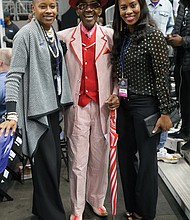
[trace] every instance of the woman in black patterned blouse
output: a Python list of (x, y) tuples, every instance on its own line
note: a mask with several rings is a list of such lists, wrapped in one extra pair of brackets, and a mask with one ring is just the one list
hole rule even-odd
[[(169, 115), (174, 110), (175, 104), (172, 100), (169, 93), (169, 84), (168, 79), (169, 69), (169, 65), (167, 44), (162, 33), (156, 29), (150, 20), (145, 0), (116, 0), (114, 20), (113, 26), (114, 30), (114, 44), (112, 52), (112, 60), (114, 71), (117, 73), (119, 85), (120, 106), (118, 110), (117, 127), (117, 131), (119, 135), (118, 146), (118, 156), (125, 203), (127, 219), (131, 220), (135, 218), (146, 220), (154, 219), (156, 213), (156, 209), (158, 189), (158, 183), (157, 176), (158, 172), (157, 161), (157, 146), (159, 142), (160, 134), (156, 132), (159, 127), (164, 131), (168, 130), (173, 126)], [(161, 113), (152, 132), (154, 135), (149, 137), (143, 119), (157, 112)], [(135, 155), (138, 151), (138, 157)]]

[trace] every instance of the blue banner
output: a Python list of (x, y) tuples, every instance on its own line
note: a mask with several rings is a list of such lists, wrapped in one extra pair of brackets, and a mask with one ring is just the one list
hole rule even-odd
[(0, 26), (1, 24), (4, 29), (5, 25), (5, 24), (3, 19), (1, 17), (0, 19)]

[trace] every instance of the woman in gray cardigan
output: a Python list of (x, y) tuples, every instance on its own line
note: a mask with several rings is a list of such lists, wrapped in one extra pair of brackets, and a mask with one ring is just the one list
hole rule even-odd
[(6, 136), (11, 128), (14, 134), (18, 123), (22, 130), (23, 144), (23, 153), (31, 159), (32, 170), (34, 190), (33, 197), (33, 213), (43, 220), (65, 220), (66, 218), (59, 191), (59, 185), (61, 158), (61, 152), (59, 137), (59, 118), (61, 106), (68, 105), (72, 103), (71, 95), (65, 63), (61, 46), (52, 27), (52, 24), (56, 16), (56, 0), (34, 0), (32, 6), (35, 17), (32, 21), (21, 29), (15, 37), (13, 45), (13, 55), (10, 70), (7, 76), (6, 83), (6, 104), (7, 110), (6, 121), (0, 125), (0, 136), (5, 131)]

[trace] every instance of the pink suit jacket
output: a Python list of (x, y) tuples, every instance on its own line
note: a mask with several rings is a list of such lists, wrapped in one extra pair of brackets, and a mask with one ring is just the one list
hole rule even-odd
[[(116, 77), (112, 72), (112, 67), (110, 57), (112, 46), (113, 29), (97, 25), (96, 36), (96, 42), (95, 61), (96, 65), (98, 82), (99, 96), (100, 120), (103, 133), (107, 135), (108, 127), (109, 108), (105, 102), (112, 93), (117, 94), (117, 81)], [(82, 51), (81, 30), (80, 28), (80, 24), (76, 27), (75, 27), (60, 31), (57, 33), (60, 40), (66, 43), (67, 47), (67, 51), (65, 56), (66, 62), (69, 78), (71, 88), (72, 96), (74, 104), (66, 109), (65, 116), (65, 131), (68, 138), (72, 135), (73, 127), (74, 123), (77, 119), (75, 110), (78, 103), (80, 88), (83, 64)]]

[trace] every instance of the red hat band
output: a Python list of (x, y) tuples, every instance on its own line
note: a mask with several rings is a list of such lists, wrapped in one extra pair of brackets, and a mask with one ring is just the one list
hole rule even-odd
[[(74, 8), (75, 10), (76, 8), (76, 6), (79, 0), (69, 0), (69, 2), (70, 6)], [(100, 0), (102, 8), (108, 1), (109, 0), (107, 0)]]

